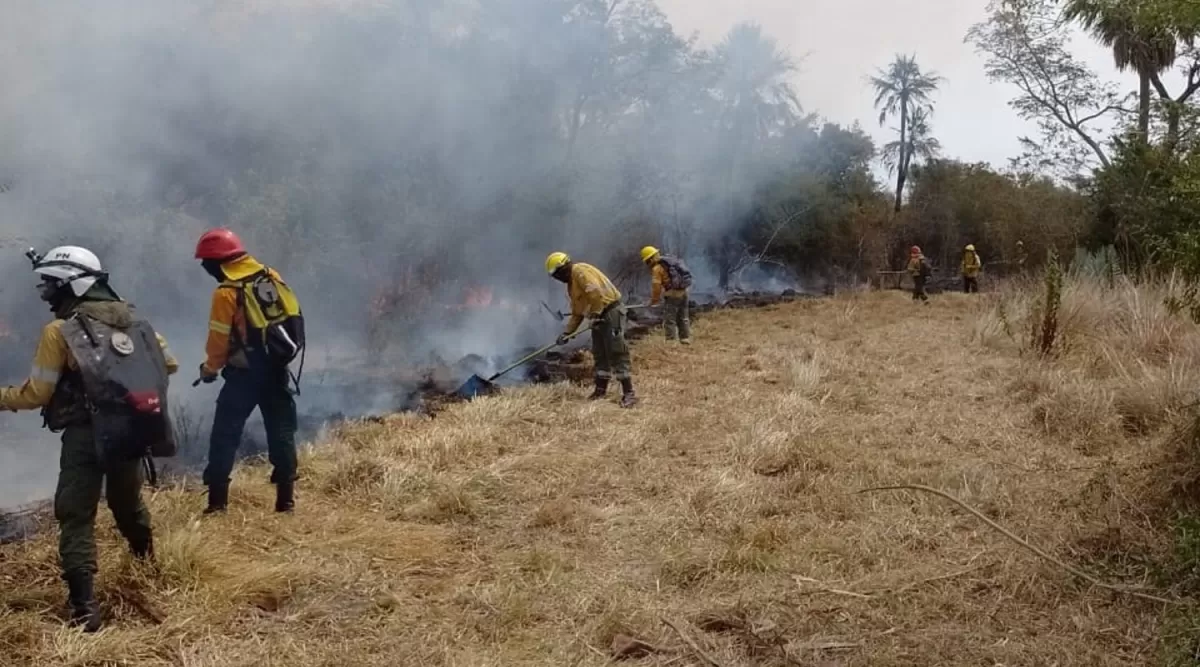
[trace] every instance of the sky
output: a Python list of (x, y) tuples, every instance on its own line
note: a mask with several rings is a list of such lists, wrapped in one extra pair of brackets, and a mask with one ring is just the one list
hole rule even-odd
[[(1020, 119), (1007, 105), (1017, 89), (986, 79), (983, 59), (963, 40), (970, 27), (986, 18), (987, 0), (921, 0), (915, 3), (890, 0), (658, 0), (661, 7), (681, 35), (696, 34), (705, 46), (721, 40), (730, 26), (740, 22), (756, 22), (800, 63), (793, 81), (805, 111), (817, 113), (831, 121), (848, 124), (856, 121), (881, 143), (894, 139), (891, 129), (880, 127), (867, 77), (888, 64), (898, 53), (915, 54), (923, 69), (935, 71), (946, 79), (935, 99), (933, 130), (946, 156), (970, 162), (984, 161), (1003, 168), (1019, 151), (1018, 136), (1037, 134), (1033, 125)], [(1109, 51), (1080, 35), (1072, 49), (1096, 70), (1134, 90), (1136, 78), (1115, 73)]]

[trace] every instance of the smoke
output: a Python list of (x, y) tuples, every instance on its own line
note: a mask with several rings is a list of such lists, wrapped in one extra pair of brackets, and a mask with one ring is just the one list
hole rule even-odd
[[(546, 253), (561, 249), (610, 271), (645, 242), (660, 242), (690, 257), (735, 222), (714, 192), (736, 187), (742, 200), (768, 168), (744, 169), (727, 178), (730, 147), (715, 55), (694, 51), (649, 0), (382, 0), (355, 2), (258, 2), (155, 0), (73, 4), (12, 0), (0, 29), (6, 88), (0, 102), (0, 200), (0, 316), (13, 332), (0, 355), (0, 374), (14, 384), (24, 378), (45, 313), (21, 249), (67, 243), (91, 247), (111, 271), (113, 286), (166, 336), (183, 368), (172, 389), (174, 406), (199, 424), (210, 416), (215, 387), (189, 387), (202, 354), (212, 282), (191, 257), (196, 237), (210, 226), (227, 225), (238, 231), (257, 258), (280, 270), (304, 302), (311, 344), (307, 378), (323, 378), (299, 399), (305, 414), (360, 415), (407, 405), (412, 390), (392, 380), (328, 375), (351, 367), (378, 375), (390, 365), (456, 360), (473, 353), (493, 369), (506, 354), (552, 340), (559, 326), (539, 304), (565, 309), (563, 290), (541, 270)], [(33, 415), (0, 415), (0, 506), (28, 500), (51, 489), (58, 446)], [(505, 303), (463, 312), (450, 310), (469, 285), (490, 285)], [(401, 285), (406, 296), (383, 320), (376, 319), (380, 296)]]

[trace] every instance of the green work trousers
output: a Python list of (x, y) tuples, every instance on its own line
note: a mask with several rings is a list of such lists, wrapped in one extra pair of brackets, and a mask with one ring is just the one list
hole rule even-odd
[(685, 341), (691, 338), (688, 297), (685, 295), (680, 297), (664, 297), (663, 318), (665, 333), (667, 340), (674, 340), (678, 338)]
[(615, 378), (619, 381), (629, 380), (631, 368), (630, 350), (624, 335), (625, 323), (625, 310), (618, 302), (607, 309), (594, 323), (591, 333), (595, 372), (595, 378), (600, 381)]
[(147, 544), (151, 535), (151, 517), (141, 495), (143, 476), (141, 460), (117, 465), (106, 471), (100, 464), (90, 425), (68, 426), (63, 432), (59, 479), (54, 501), (55, 516), (60, 529), (59, 552), (63, 575), (79, 571), (97, 572), (97, 555), (94, 528), (102, 487), (106, 493), (107, 503), (120, 532), (132, 546)]

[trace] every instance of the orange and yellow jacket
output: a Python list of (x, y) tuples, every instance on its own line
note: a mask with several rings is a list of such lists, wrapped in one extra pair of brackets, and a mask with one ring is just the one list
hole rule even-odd
[(911, 256), (907, 266), (907, 270), (910, 275), (910, 277), (915, 278), (919, 276), (921, 271), (921, 262), (925, 259), (924, 255), (919, 255), (915, 256)]
[(273, 280), (282, 282), (281, 276), (273, 269), (269, 269), (248, 254), (238, 258), (224, 263), (221, 268), (227, 279), (215, 289), (212, 299), (204, 365), (207, 370), (213, 373), (218, 372), (227, 365), (244, 366), (247, 362), (239, 350), (233, 349), (235, 327), (238, 341), (247, 341), (246, 316), (238, 301), (240, 283), (265, 269)]
[(621, 300), (622, 295), (606, 276), (595, 267), (584, 263), (574, 263), (569, 281), (567, 286), (571, 309), (571, 314), (564, 333), (569, 334), (573, 333), (578, 329), (585, 317), (595, 318), (608, 306)]
[[(59, 380), (64, 372), (78, 369), (78, 364), (70, 351), (62, 329), (65, 319), (55, 319), (44, 327), (33, 358), (31, 373), (22, 385), (0, 388), (0, 409), (16, 411), (39, 409), (49, 404)], [(156, 334), (165, 356), (168, 374), (176, 373), (179, 366), (168, 348), (166, 340), (160, 334)], [(111, 306), (127, 307), (122, 302), (108, 302), (96, 305), (102, 308)]]
[(650, 305), (656, 305), (663, 296), (674, 298), (679, 298), (687, 296), (687, 290), (664, 290), (664, 285), (669, 281), (669, 275), (667, 269), (661, 263), (656, 263), (652, 268), (652, 286)]

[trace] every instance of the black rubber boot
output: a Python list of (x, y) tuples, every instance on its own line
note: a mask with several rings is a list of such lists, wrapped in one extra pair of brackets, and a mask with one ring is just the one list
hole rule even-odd
[(604, 398), (607, 392), (609, 381), (607, 378), (595, 378), (595, 388), (593, 393), (589, 396), (589, 400), (598, 400)]
[(222, 513), (226, 511), (228, 502), (228, 495), (229, 487), (227, 482), (223, 484), (213, 484), (208, 486), (208, 505), (204, 512), (206, 514)]
[(630, 408), (637, 404), (638, 401), (630, 378), (621, 380), (623, 394), (619, 405), (623, 408)]
[(93, 633), (99, 630), (101, 626), (101, 618), (99, 606), (94, 596), (93, 581), (93, 574), (87, 570), (72, 572), (64, 575), (69, 591), (68, 603), (71, 614), (71, 625), (83, 628), (84, 632)]
[(291, 513), (294, 509), (294, 482), (287, 482), (276, 484), (276, 498), (275, 511), (282, 513)]
[(153, 563), (155, 559), (154, 554), (153, 538), (152, 535), (147, 535), (145, 541), (130, 542), (130, 550), (134, 558), (137, 560), (149, 563)]

